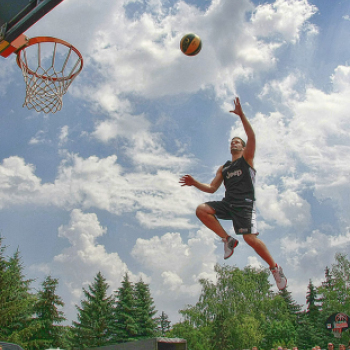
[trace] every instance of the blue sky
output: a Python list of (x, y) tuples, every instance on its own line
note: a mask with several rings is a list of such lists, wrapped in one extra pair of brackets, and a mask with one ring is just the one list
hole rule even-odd
[[(80, 303), (82, 291), (100, 270), (114, 291), (127, 271), (135, 283), (141, 278), (149, 284), (159, 313), (166, 312), (174, 323), (180, 319), (178, 310), (196, 302), (200, 293), (199, 278), (215, 279), (214, 264), (224, 264), (222, 243), (197, 221), (195, 207), (204, 201), (223, 198), (223, 187), (214, 195), (204, 194), (193, 188), (179, 186), (178, 178), (187, 172), (202, 182), (210, 182), (219, 166), (229, 159), (229, 140), (233, 135), (244, 136), (239, 120), (230, 112), (234, 96), (239, 96), (245, 112), (256, 131), (257, 143), (256, 160), (258, 221), (261, 237), (288, 277), (288, 287), (299, 304), (304, 304), (309, 278), (317, 285), (323, 280), (325, 266), (331, 266), (336, 252), (348, 254), (350, 246), (349, 186), (350, 164), (350, 98), (350, 48), (347, 44), (350, 32), (350, 1), (292, 0), (262, 1), (235, 0), (195, 1), (115, 1), (65, 0), (25, 33), (28, 37), (52, 36), (71, 42), (84, 56), (84, 68), (63, 99), (63, 110), (54, 114), (37, 113), (22, 106), (25, 95), (24, 81), (13, 56), (0, 61), (1, 126), (0, 133), (0, 228), (9, 256), (19, 247), (27, 276), (34, 279), (36, 288), (48, 274), (60, 280), (59, 292), (66, 304), (64, 311), (69, 323), (76, 315), (75, 305)], [(267, 265), (239, 238), (241, 243), (227, 263), (241, 267)], [(197, 33), (203, 40), (203, 49), (196, 57), (187, 57), (178, 50), (181, 36), (189, 32)], [(225, 221), (223, 226), (232, 233), (231, 223)]]

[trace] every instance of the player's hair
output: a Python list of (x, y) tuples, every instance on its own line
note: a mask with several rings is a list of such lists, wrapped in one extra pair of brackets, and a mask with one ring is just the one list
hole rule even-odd
[(232, 138), (232, 140), (236, 138), (241, 140), (243, 147), (247, 146), (246, 145), (245, 141), (241, 138), (237, 136), (236, 136)]

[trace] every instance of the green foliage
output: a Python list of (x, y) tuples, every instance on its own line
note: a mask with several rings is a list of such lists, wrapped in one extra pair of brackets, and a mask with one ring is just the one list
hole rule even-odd
[(68, 331), (67, 338), (71, 340), (72, 347), (82, 349), (89, 347), (94, 347), (140, 339), (154, 337), (158, 324), (157, 319), (152, 317), (156, 314), (153, 300), (148, 285), (141, 280), (134, 285), (129, 279), (128, 274), (125, 274), (121, 287), (112, 295), (108, 296), (107, 291), (109, 287), (100, 271), (95, 278), (94, 283), (86, 290), (84, 289), (85, 300), (81, 301), (81, 307), (77, 307), (78, 311), (78, 318), (79, 322), (73, 322), (73, 327)]
[(187, 320), (186, 321), (180, 322), (174, 325), (172, 329), (167, 333), (167, 337), (173, 338), (174, 337), (182, 338), (187, 340), (189, 350), (214, 350), (211, 343), (211, 340), (213, 336), (213, 331), (212, 327), (208, 326), (204, 326), (196, 328)]
[(66, 320), (62, 311), (58, 308), (65, 306), (61, 298), (55, 294), (58, 283), (58, 280), (48, 276), (42, 284), (42, 290), (37, 293), (37, 298), (34, 309), (36, 316), (33, 321), (37, 329), (33, 337), (34, 344), (30, 349), (54, 348), (63, 347), (65, 346), (63, 334), (64, 336), (65, 327), (58, 325)]
[(163, 337), (170, 331), (171, 323), (167, 314), (163, 311), (162, 312), (158, 320), (158, 325), (157, 330), (158, 328), (158, 334)]
[(0, 339), (10, 342), (17, 342), (23, 346), (27, 347), (32, 336), (35, 331), (35, 327), (31, 323), (31, 318), (33, 311), (35, 296), (30, 293), (30, 286), (31, 280), (26, 280), (23, 274), (23, 268), (18, 249), (10, 259), (5, 258), (5, 248), (2, 244), (3, 239), (0, 236), (0, 316)]
[(136, 314), (135, 310), (136, 306), (136, 302), (134, 296), (134, 288), (133, 284), (129, 279), (128, 274), (126, 273), (122, 282), (122, 286), (118, 290), (116, 293), (116, 297), (117, 301), (114, 315), (115, 323), (115, 340), (118, 342), (124, 342), (131, 341), (136, 339), (138, 335), (138, 329), (136, 319)]
[[(293, 301), (289, 292), (278, 295), (271, 292), (268, 279), (269, 275), (268, 269), (254, 269), (250, 267), (241, 270), (236, 267), (226, 266), (222, 267), (217, 265), (215, 269), (217, 276), (216, 284), (207, 280), (201, 280), (202, 290), (199, 300), (196, 305), (180, 311), (188, 325), (192, 327), (191, 333), (200, 332), (204, 329), (206, 334), (211, 334), (209, 344), (199, 343), (195, 340), (193, 344), (188, 340), (190, 348), (217, 349), (238, 349), (251, 348), (255, 346), (270, 348), (278, 344), (284, 344), (290, 346), (295, 344), (297, 336), (295, 326), (297, 312), (302, 308)], [(175, 325), (172, 332), (180, 337), (179, 331), (184, 332), (183, 327)], [(197, 338), (191, 335), (190, 339)]]
[(278, 293), (284, 300), (286, 304), (288, 312), (289, 312), (291, 319), (292, 319), (296, 320), (298, 313), (302, 310), (302, 306), (298, 304), (294, 301), (292, 297), (291, 292), (290, 293), (286, 287), (284, 290), (283, 290)]
[(137, 338), (150, 338), (156, 336), (156, 331), (158, 324), (158, 320), (154, 316), (157, 312), (155, 309), (154, 302), (149, 289), (149, 286), (141, 280), (135, 284), (134, 292), (135, 302), (135, 317), (137, 329)]
[(86, 299), (81, 301), (81, 307), (77, 306), (78, 312), (78, 322), (73, 322), (74, 327), (73, 330), (73, 345), (80, 349), (90, 347), (95, 347), (107, 345), (111, 340), (113, 335), (112, 331), (114, 320), (113, 313), (114, 301), (112, 297), (107, 295), (107, 291), (109, 287), (101, 273), (99, 271), (94, 280), (94, 283), (88, 287), (88, 290), (84, 289), (82, 290)]
[[(321, 297), (321, 317), (323, 321), (323, 328), (325, 320), (332, 314), (338, 312), (342, 312), (350, 316), (350, 262), (345, 255), (337, 254), (335, 256), (336, 263), (330, 268), (326, 267), (325, 272), (325, 280), (317, 290)], [(328, 331), (323, 331), (323, 339), (324, 343), (331, 342), (339, 344), (339, 341), (334, 339), (333, 335)], [(342, 343), (348, 343), (350, 338), (349, 334), (349, 330), (342, 335)]]
[(321, 315), (320, 310), (319, 300), (316, 287), (313, 284), (311, 279), (310, 279), (307, 290), (306, 299), (306, 304), (307, 308), (305, 312), (300, 313), (297, 322), (297, 328), (298, 338), (297, 343), (300, 348), (311, 348), (318, 344), (324, 344), (323, 336), (324, 332), (324, 321)]
[(16, 343), (28, 350), (42, 350), (48, 348), (81, 349), (158, 336), (187, 338), (189, 350), (249, 349), (255, 346), (262, 350), (267, 350), (281, 346), (289, 348), (296, 346), (300, 349), (310, 349), (318, 344), (323, 348), (331, 341), (336, 345), (349, 342), (349, 331), (343, 333), (341, 340), (337, 340), (325, 327), (325, 320), (336, 311), (350, 314), (350, 262), (345, 255), (337, 254), (333, 266), (325, 268), (325, 279), (322, 285), (315, 287), (310, 279), (306, 295), (306, 310), (301, 311), (301, 306), (296, 303), (287, 289), (278, 293), (271, 292), (268, 269), (255, 269), (248, 267), (242, 270), (234, 267), (216, 265), (215, 269), (217, 276), (215, 283), (204, 279), (200, 281), (202, 289), (198, 302), (180, 311), (183, 320), (172, 327), (167, 315), (163, 311), (159, 318), (154, 318), (156, 311), (148, 285), (141, 280), (134, 285), (126, 273), (120, 288), (111, 295), (107, 293), (109, 287), (100, 271), (87, 289), (83, 289), (84, 299), (78, 309), (77, 321), (72, 327), (60, 325), (65, 319), (62, 309), (64, 305), (62, 300), (56, 293), (58, 280), (48, 276), (42, 284), (42, 290), (31, 294), (30, 287), (32, 281), (25, 278), (18, 249), (10, 258), (5, 256), (6, 247), (2, 245), (3, 241), (0, 236), (0, 340)]
[[(205, 280), (200, 281), (202, 290), (199, 300), (194, 306), (189, 306), (180, 312), (186, 320), (175, 325), (170, 333), (174, 336), (187, 335), (190, 349), (210, 350), (219, 348), (226, 349), (237, 349), (250, 348), (254, 345), (266, 350), (280, 346), (291, 348), (295, 346), (301, 349), (307, 349), (319, 345), (324, 348), (328, 342), (348, 344), (349, 340), (349, 331), (343, 333), (341, 340), (337, 340), (325, 327), (325, 321), (332, 313), (339, 312), (350, 314), (350, 262), (344, 255), (338, 254), (335, 257), (336, 262), (331, 269), (327, 267), (325, 271), (325, 281), (317, 289), (310, 280), (306, 297), (307, 310), (302, 311), (300, 306), (294, 301), (290, 292), (286, 289), (277, 294), (271, 293), (268, 281), (268, 274), (266, 270), (255, 270), (247, 267), (243, 271), (233, 267), (216, 267), (217, 277), (216, 283)], [(210, 336), (210, 341), (206, 343), (200, 340), (204, 333)]]

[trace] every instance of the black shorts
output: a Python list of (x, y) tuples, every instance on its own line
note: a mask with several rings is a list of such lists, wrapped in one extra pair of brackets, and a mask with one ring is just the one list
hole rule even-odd
[(214, 201), (206, 202), (209, 206), (215, 210), (215, 215), (217, 219), (228, 220), (232, 220), (234, 229), (236, 234), (258, 234), (256, 222), (255, 202), (238, 202), (236, 203), (228, 202), (224, 201)]

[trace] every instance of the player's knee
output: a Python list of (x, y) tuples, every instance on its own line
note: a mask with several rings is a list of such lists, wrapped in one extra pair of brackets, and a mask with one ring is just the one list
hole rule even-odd
[(197, 207), (196, 212), (197, 217), (202, 221), (208, 219), (208, 217), (213, 217), (211, 216), (215, 215), (215, 210), (205, 203), (202, 203)]
[(205, 206), (204, 204), (200, 204), (196, 209), (196, 216), (199, 218), (203, 217), (203, 216), (205, 212)]

